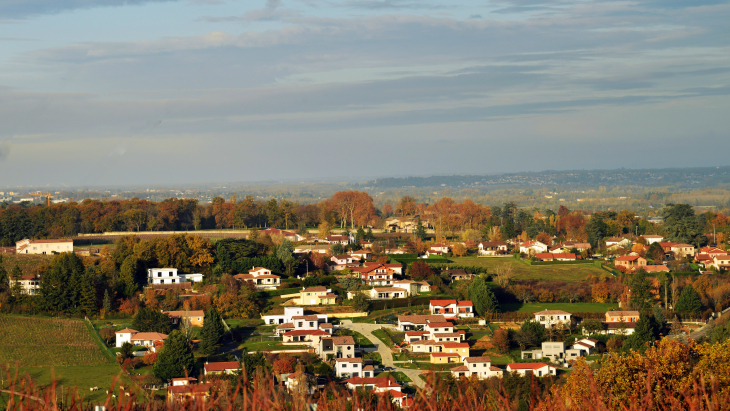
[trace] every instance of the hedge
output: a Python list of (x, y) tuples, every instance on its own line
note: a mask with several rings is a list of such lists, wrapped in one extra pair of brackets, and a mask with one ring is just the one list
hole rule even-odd
[(529, 265), (566, 265), (589, 264), (595, 263), (591, 260), (585, 260), (563, 261), (533, 261), (527, 260)]
[(283, 289), (269, 290), (257, 291), (257, 294), (262, 293), (260, 294), (265, 294), (269, 297), (279, 296), (282, 295), (298, 293), (302, 289), (298, 288), (287, 288)]

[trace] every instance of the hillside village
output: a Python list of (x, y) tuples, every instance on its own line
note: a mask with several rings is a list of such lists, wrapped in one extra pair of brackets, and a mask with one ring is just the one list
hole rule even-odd
[[(338, 230), (319, 226), (320, 230), (264, 228), (247, 232), (244, 238), (207, 239), (188, 233), (144, 238), (134, 235), (116, 237), (115, 242), (89, 248), (80, 238), (21, 239), (3, 256), (17, 265), (0, 273), (0, 310), (18, 315), (73, 312), (85, 318), (105, 348), (138, 388), (170, 401), (205, 401), (220, 381), (267, 370), (281, 389), (316, 396), (333, 385), (347, 391), (368, 390), (404, 409), (412, 406), (417, 390), (425, 387), (430, 377), (487, 380), (513, 375), (528, 378), (559, 378), (569, 372), (579, 359), (600, 363), (608, 353), (638, 349), (662, 338), (683, 339), (701, 332), (730, 307), (730, 295), (723, 290), (730, 261), (724, 236), (704, 232), (705, 240), (672, 235), (667, 224), (643, 223), (642, 234), (628, 226), (621, 234), (596, 226), (596, 215), (578, 232), (564, 224), (563, 231), (529, 233), (504, 224), (464, 230), (465, 236), (446, 236), (437, 219), (414, 216), (386, 219), (382, 230), (368, 226)], [(35, 256), (46, 258), (42, 267), (24, 273), (18, 262)], [(566, 272), (581, 273), (577, 281), (558, 278)], [(565, 214), (561, 220), (572, 220), (574, 214)]]

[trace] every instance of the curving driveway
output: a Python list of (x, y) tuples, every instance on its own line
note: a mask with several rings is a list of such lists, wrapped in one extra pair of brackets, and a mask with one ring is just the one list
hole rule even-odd
[(411, 379), (413, 385), (419, 388), (425, 388), (426, 385), (424, 381), (419, 377), (421, 370), (408, 369), (395, 366), (392, 355), (392, 350), (371, 332), (384, 327), (382, 326), (384, 325), (363, 323), (354, 323), (349, 320), (341, 320), (341, 327), (343, 328), (358, 332), (366, 337), (377, 347), (377, 351), (381, 356), (383, 367), (391, 367), (403, 373)]

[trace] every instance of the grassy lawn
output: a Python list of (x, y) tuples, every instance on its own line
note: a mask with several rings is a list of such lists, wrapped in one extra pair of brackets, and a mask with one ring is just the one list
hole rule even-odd
[(489, 356), (493, 365), (505, 365), (513, 362), (513, 358), (511, 356), (507, 355), (496, 355), (490, 354), (486, 356)]
[(355, 331), (342, 329), (338, 331), (337, 330), (336, 335), (348, 336), (352, 336), (356, 344), (363, 348), (370, 348), (375, 347), (375, 344), (363, 335)]
[(573, 281), (580, 281), (589, 275), (598, 276), (607, 272), (591, 264), (579, 265), (554, 265), (530, 266), (519, 262), (511, 258), (488, 258), (466, 257), (457, 258), (453, 256), (450, 261), (449, 265), (466, 265), (478, 267), (486, 267), (489, 274), (493, 272), (494, 268), (505, 265), (509, 265), (512, 267), (515, 279), (522, 280), (550, 280)]
[(618, 308), (618, 304), (608, 303), (530, 303), (526, 304), (516, 303), (514, 304), (501, 304), (500, 307), (503, 312), (536, 312), (546, 310), (560, 310), (568, 312), (605, 312), (613, 308)]
[(268, 341), (248, 341), (241, 344), (240, 347), (244, 352), (253, 351), (269, 351), (274, 350), (297, 349), (303, 349), (310, 348), (309, 346), (299, 345), (282, 345), (279, 340), (270, 340)]
[(394, 378), (397, 382), (401, 383), (406, 382), (412, 382), (412, 380), (402, 372), (398, 371), (395, 371), (391, 372), (384, 372), (377, 375), (379, 377), (386, 377), (390, 376)]
[[(61, 385), (65, 392), (76, 387), (78, 391), (78, 395), (86, 401), (96, 404), (103, 403), (107, 397), (106, 390), (113, 388), (117, 390), (118, 384), (113, 385), (117, 378), (124, 386), (129, 387), (131, 382), (128, 376), (121, 371), (120, 367), (114, 364), (104, 364), (106, 365), (86, 366), (44, 367), (19, 367), (19, 377), (28, 376), (37, 384), (44, 388), (50, 386), (53, 376), (57, 382), (57, 390), (60, 396)], [(99, 387), (98, 391), (89, 391), (90, 387)]]
[(389, 347), (393, 347), (393, 343), (388, 337), (386, 334), (385, 330), (380, 329), (372, 332), (373, 336), (374, 335)]
[(454, 367), (462, 366), (464, 364), (460, 362), (459, 363), (439, 364), (432, 364), (429, 362), (415, 362), (413, 363), (409, 363), (399, 364), (398, 366), (402, 368), (413, 369), (428, 370), (437, 371), (448, 370)]
[(373, 352), (371, 353), (363, 353), (362, 357), (365, 359), (369, 359), (379, 366), (382, 366), (382, 358), (378, 352)]
[(418, 306), (404, 307), (382, 310), (371, 311), (367, 317), (358, 317), (351, 319), (355, 323), (371, 323), (382, 322), (392, 316), (394, 320), (396, 316), (401, 315), (407, 312), (414, 313), (423, 313), (428, 314), (429, 305), (422, 305)]

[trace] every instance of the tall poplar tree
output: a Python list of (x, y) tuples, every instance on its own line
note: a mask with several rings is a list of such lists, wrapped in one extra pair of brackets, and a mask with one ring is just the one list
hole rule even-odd
[(209, 355), (214, 355), (225, 332), (222, 320), (217, 310), (213, 307), (211, 307), (206, 314), (203, 326), (201, 330), (199, 349), (202, 354)]
[(164, 343), (164, 347), (158, 356), (157, 361), (153, 367), (153, 372), (155, 376), (165, 381), (169, 381), (173, 378), (178, 378), (193, 375), (195, 360), (190, 344), (183, 334), (177, 330), (173, 330)]

